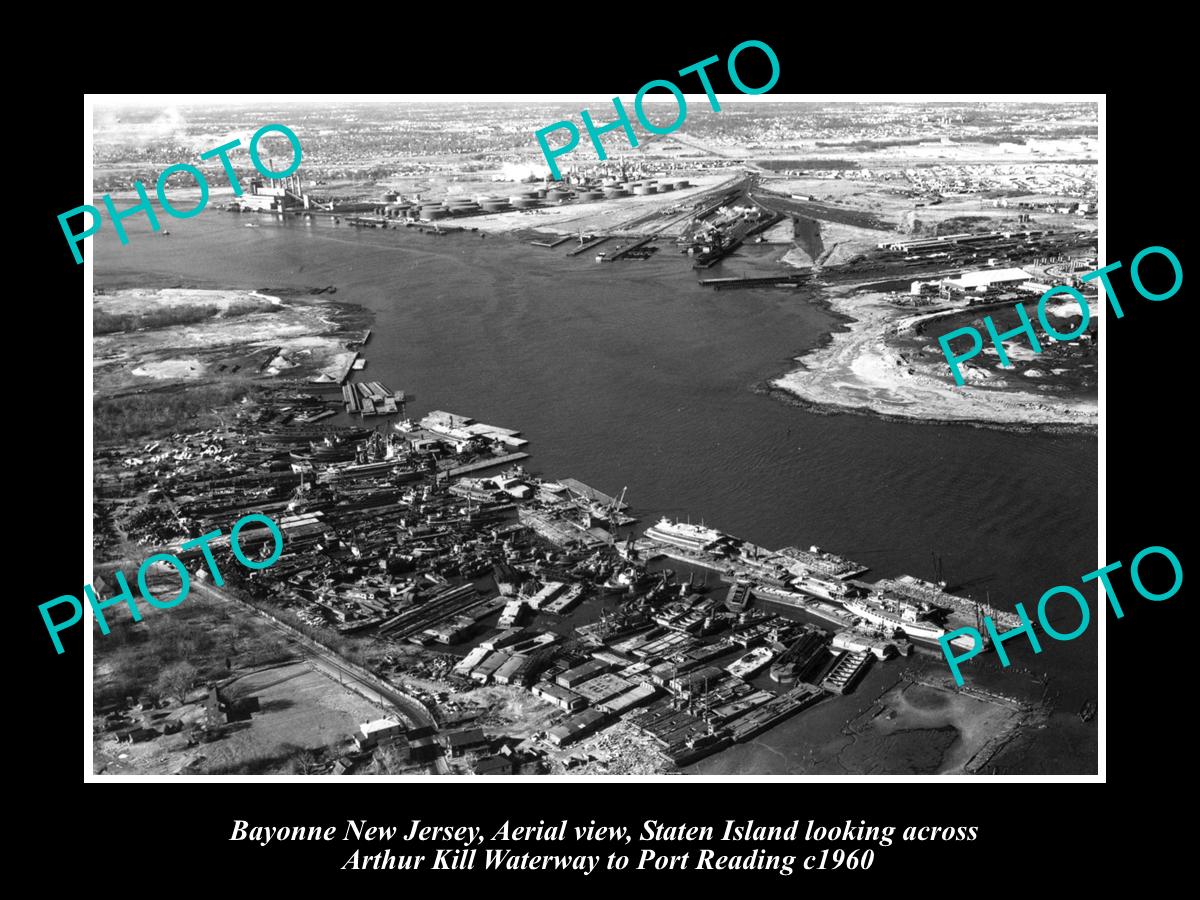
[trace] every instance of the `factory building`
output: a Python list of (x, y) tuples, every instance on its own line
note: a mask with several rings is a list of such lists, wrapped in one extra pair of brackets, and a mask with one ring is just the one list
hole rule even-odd
[(310, 208), (311, 202), (309, 196), (303, 192), (299, 176), (293, 175), (282, 179), (270, 178), (265, 181), (257, 176), (250, 181), (249, 189), (238, 201), (243, 209), (280, 212), (287, 210)]
[(1021, 268), (1007, 268), (1003, 269), (990, 269), (964, 273), (957, 277), (944, 279), (942, 283), (954, 288), (965, 291), (970, 290), (983, 292), (996, 285), (1018, 282), (1025, 282), (1031, 280), (1030, 274)]

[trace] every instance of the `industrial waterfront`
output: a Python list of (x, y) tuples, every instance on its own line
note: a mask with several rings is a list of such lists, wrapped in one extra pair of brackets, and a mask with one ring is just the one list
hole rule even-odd
[[(836, 324), (811, 293), (757, 289), (715, 293), (698, 286), (689, 261), (673, 254), (606, 267), (505, 237), (483, 240), (470, 232), (433, 239), (419, 233), (338, 228), (331, 224), (267, 221), (249, 233), (231, 216), (215, 215), (179, 225), (166, 240), (98, 241), (97, 286), (150, 285), (302, 291), (336, 282), (339, 302), (360, 304), (373, 314), (367, 378), (414, 395), (409, 412), (449, 409), (516, 428), (533, 440), (528, 469), (555, 477), (569, 475), (614, 494), (624, 486), (643, 529), (663, 515), (707, 523), (765, 547), (820, 545), (869, 566), (874, 579), (908, 573), (932, 579), (937, 556), (948, 582), (1003, 609), (1093, 561), (1095, 525), (1095, 442), (1086, 436), (1014, 434), (961, 427), (917, 426), (860, 417), (814, 415), (750, 390), (788, 367), (791, 357), (819, 343)], [(978, 664), (975, 683), (1008, 695), (1035, 699), (1045, 693), (1046, 672), (1057, 695), (1055, 726), (1026, 736), (992, 763), (1006, 771), (1087, 771), (1094, 768), (1094, 747), (1074, 712), (1094, 696), (1095, 642), (1076, 640), (1049, 656), (1017, 662), (1031, 673)], [(834, 742), (858, 705), (894, 680), (894, 671), (878, 665), (850, 697), (823, 704), (698, 764), (702, 772), (839, 771), (812, 755)], [(942, 680), (939, 660), (926, 660), (927, 678)], [(321, 425), (358, 423), (341, 413)], [(217, 281), (211, 258), (225, 261)]]

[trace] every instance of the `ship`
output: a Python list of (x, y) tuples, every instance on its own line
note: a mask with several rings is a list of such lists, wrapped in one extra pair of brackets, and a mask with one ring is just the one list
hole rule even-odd
[(725, 600), (725, 605), (728, 610), (735, 613), (742, 613), (751, 601), (751, 585), (749, 581), (739, 579), (730, 589)]
[(605, 593), (612, 594), (622, 594), (645, 586), (652, 579), (641, 566), (629, 566), (613, 575), (603, 583), (602, 587)]
[(775, 652), (769, 647), (761, 646), (740, 657), (732, 663), (725, 667), (726, 671), (732, 676), (744, 679), (750, 678), (770, 663), (775, 658)]
[(727, 540), (726, 536), (717, 530), (689, 523), (674, 522), (664, 515), (659, 522), (645, 531), (645, 536), (652, 540), (694, 552), (708, 551)]
[(565, 593), (553, 600), (543, 608), (544, 612), (555, 615), (564, 615), (581, 601), (583, 593), (583, 586), (579, 584), (572, 584)]
[(911, 617), (903, 612), (894, 612), (877, 602), (864, 598), (847, 598), (841, 601), (844, 607), (850, 612), (875, 625), (879, 626), (886, 631), (901, 630), (910, 637), (931, 641), (936, 641), (947, 633), (945, 629), (934, 623), (916, 618), (915, 608), (905, 605), (904, 609), (912, 612)]

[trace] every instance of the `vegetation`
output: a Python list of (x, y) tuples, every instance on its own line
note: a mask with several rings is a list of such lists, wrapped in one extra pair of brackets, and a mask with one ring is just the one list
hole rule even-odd
[(254, 300), (241, 300), (230, 303), (222, 312), (220, 307), (212, 304), (185, 306), (160, 307), (132, 313), (112, 313), (97, 307), (93, 307), (93, 331), (95, 335), (111, 334), (145, 329), (149, 330), (195, 324), (219, 315), (223, 318), (232, 318), (258, 312), (273, 312), (281, 308), (276, 305)]
[[(234, 616), (229, 609), (217, 608), (194, 594), (180, 605), (167, 610), (158, 610), (140, 603), (143, 624), (133, 624), (123, 604), (105, 610), (110, 632), (106, 637), (100, 633), (98, 624), (94, 624), (95, 658), (98, 669), (94, 687), (94, 699), (97, 705), (150, 695), (159, 698), (182, 695), (195, 686), (225, 678), (228, 674), (227, 659), (237, 665), (260, 665), (255, 652), (262, 646), (261, 631), (243, 616)], [(106, 578), (106, 584), (115, 585), (114, 579)]]
[(180, 390), (94, 399), (94, 439), (98, 442), (136, 440), (186, 430), (198, 430), (216, 425), (217, 419), (211, 409), (227, 406), (253, 394), (253, 387), (247, 379), (231, 379), (219, 383), (190, 386)]
[(250, 775), (280, 773), (308, 774), (317, 764), (313, 751), (288, 743), (284, 743), (271, 752), (252, 752), (228, 746), (210, 745), (212, 757), (204, 769), (205, 774), (219, 775), (232, 774)]
[(184, 698), (195, 684), (200, 671), (188, 661), (182, 661), (170, 665), (162, 670), (155, 682), (154, 693), (157, 697), (171, 697)]

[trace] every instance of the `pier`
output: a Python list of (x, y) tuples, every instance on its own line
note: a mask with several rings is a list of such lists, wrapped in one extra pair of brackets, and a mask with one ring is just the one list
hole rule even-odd
[(583, 244), (567, 252), (567, 256), (574, 256), (588, 251), (612, 239), (612, 235), (604, 235)]
[(757, 277), (731, 277), (703, 278), (698, 281), (699, 285), (717, 290), (762, 287), (783, 287), (794, 288), (811, 278), (811, 274), (801, 273), (793, 275)]
[(552, 240), (532, 240), (530, 243), (534, 246), (548, 248), (552, 249), (572, 239), (573, 235), (568, 235)]
[(646, 245), (655, 240), (656, 235), (652, 235), (647, 237), (642, 238), (615, 251), (610, 255), (605, 257), (605, 261), (616, 261), (624, 257), (631, 252), (636, 250)]
[(517, 452), (468, 463), (445, 471), (442, 474), (452, 477), (502, 465), (527, 458), (531, 455), (526, 452)]

